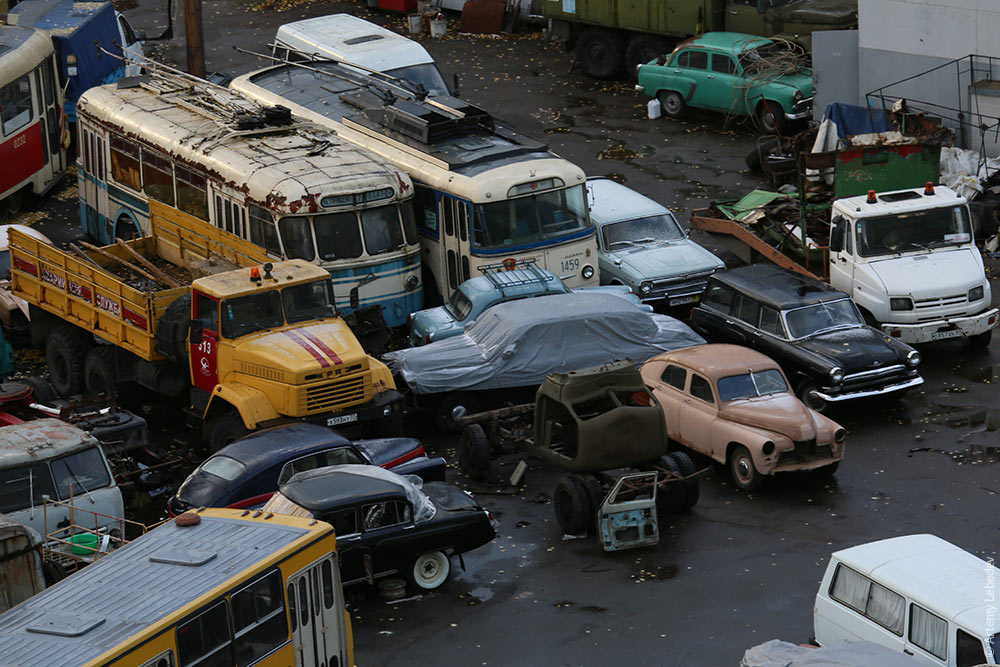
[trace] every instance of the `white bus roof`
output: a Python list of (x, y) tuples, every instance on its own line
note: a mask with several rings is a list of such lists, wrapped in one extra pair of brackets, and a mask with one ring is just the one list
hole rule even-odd
[[(317, 213), (321, 197), (391, 188), (397, 197), (405, 198), (413, 194), (409, 176), (368, 152), (340, 139), (328, 130), (314, 124), (299, 122), (251, 131), (240, 131), (236, 125), (237, 113), (258, 114), (263, 111), (258, 105), (230, 91), (207, 84), (161, 94), (142, 85), (121, 89), (114, 83), (92, 88), (83, 94), (78, 103), (78, 112), (131, 138), (140, 137), (159, 151), (198, 165), (209, 178), (245, 192), (250, 200), (286, 213)], [(386, 204), (390, 199), (382, 199), (372, 204)]]
[(832, 558), (871, 578), (897, 593), (905, 596), (948, 620), (952, 619), (969, 630), (983, 637), (997, 629), (988, 620), (997, 605), (995, 600), (1000, 593), (1000, 570), (961, 548), (931, 534), (917, 534), (881, 540), (835, 552)]
[(385, 71), (416, 64), (434, 63), (433, 59), (422, 45), (392, 31), (350, 14), (335, 14), (288, 23), (279, 27), (276, 36), (277, 42), (301, 51), (349, 61), (379, 71)]
[(0, 469), (8, 469), (18, 466), (49, 460), (99, 445), (99, 442), (88, 433), (66, 422), (52, 418), (44, 418), (10, 426), (0, 427)]

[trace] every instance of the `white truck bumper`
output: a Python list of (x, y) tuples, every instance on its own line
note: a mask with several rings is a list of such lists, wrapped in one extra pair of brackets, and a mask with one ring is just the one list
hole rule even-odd
[(908, 344), (919, 344), (952, 338), (974, 336), (988, 332), (998, 324), (998, 309), (993, 308), (973, 316), (946, 318), (929, 322), (914, 324), (881, 324), (881, 330), (888, 335)]

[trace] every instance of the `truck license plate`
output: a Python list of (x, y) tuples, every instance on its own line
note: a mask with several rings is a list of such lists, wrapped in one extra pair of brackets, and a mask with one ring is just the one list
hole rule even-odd
[(358, 413), (350, 413), (352, 414), (341, 415), (328, 418), (326, 422), (327, 426), (333, 426), (348, 423), (356, 422), (358, 419)]
[(673, 306), (691, 303), (697, 302), (700, 298), (696, 295), (692, 296), (688, 296), (675, 298), (669, 300), (669, 305)]
[(935, 332), (931, 334), (931, 340), (939, 340), (952, 338), (959, 337), (963, 335), (961, 330), (955, 329), (956, 330), (941, 331)]

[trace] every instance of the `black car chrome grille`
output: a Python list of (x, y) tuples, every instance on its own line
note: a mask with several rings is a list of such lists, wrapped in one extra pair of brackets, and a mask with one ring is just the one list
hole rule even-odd
[(842, 383), (843, 390), (849, 390), (882, 385), (905, 378), (908, 372), (906, 366), (901, 364), (894, 365), (846, 375)]

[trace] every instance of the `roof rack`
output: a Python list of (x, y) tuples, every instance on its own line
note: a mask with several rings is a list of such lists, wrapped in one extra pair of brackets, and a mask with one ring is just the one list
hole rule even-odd
[[(536, 283), (544, 287), (549, 283), (557, 280), (555, 276), (544, 271), (538, 267), (536, 258), (525, 258), (520, 260), (491, 264), (482, 265), (477, 268), (491, 284), (503, 293), (506, 288)], [(521, 270), (520, 274), (516, 276), (511, 273), (516, 270)]]

